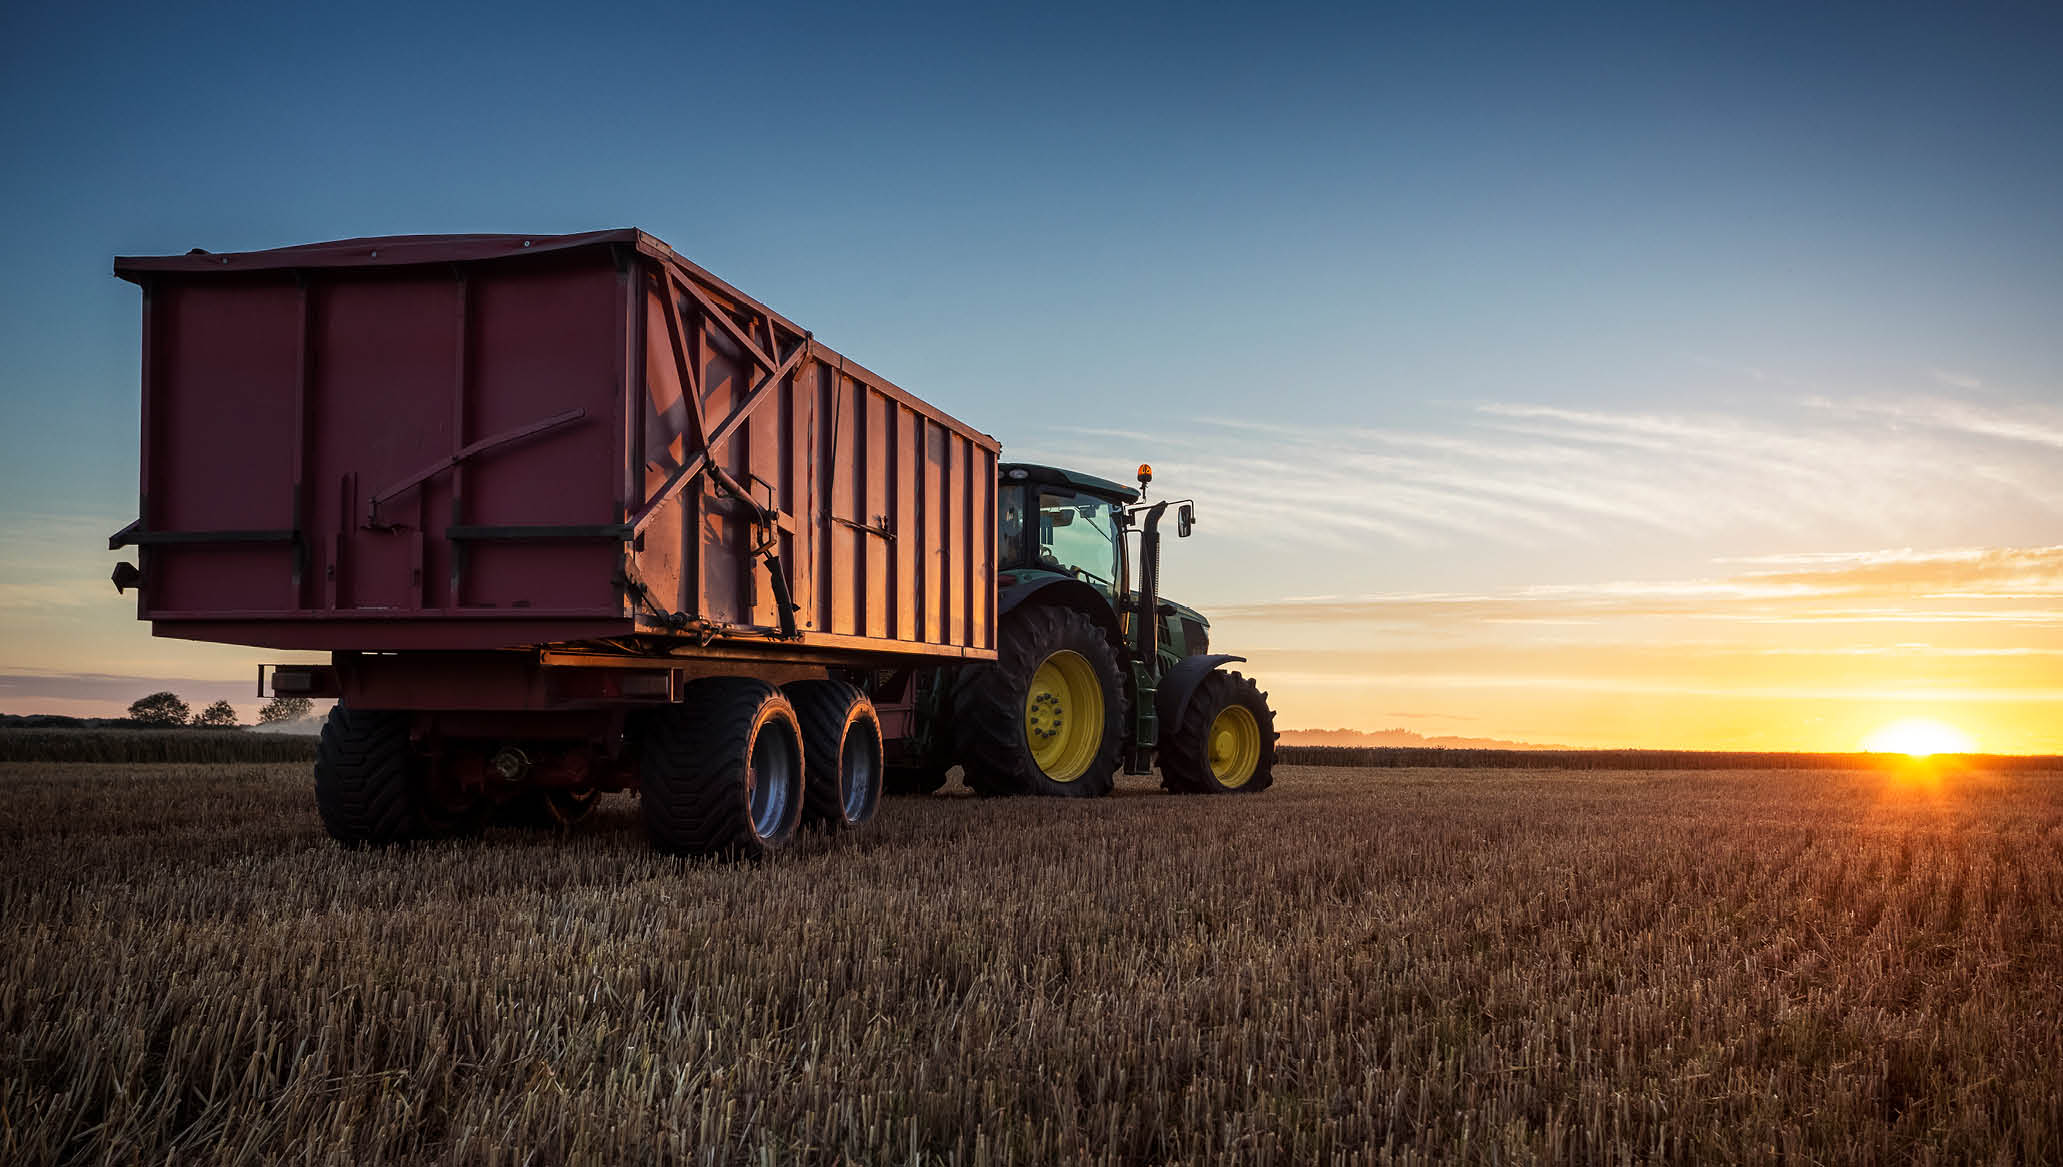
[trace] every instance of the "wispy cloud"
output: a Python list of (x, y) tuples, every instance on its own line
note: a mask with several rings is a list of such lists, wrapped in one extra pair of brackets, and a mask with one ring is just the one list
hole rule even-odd
[(1954, 399), (1934, 398), (1878, 399), (1865, 398), (1831, 399), (1817, 397), (1808, 399), (1808, 403), (1823, 411), (1856, 419), (1876, 419), (1912, 429), (1939, 431), (1946, 434), (2024, 443), (2051, 448), (2063, 448), (2063, 410), (2025, 403), (1983, 404)]
[(1575, 623), (1666, 617), (1754, 622), (1947, 623), (1979, 622), (2063, 625), (2063, 611), (2054, 602), (2063, 595), (2063, 546), (1918, 551), (1901, 549), (1736, 558), (1720, 562), (1756, 569), (1714, 578), (1606, 581), (1571, 585), (1529, 585), (1491, 593), (1387, 593), (1286, 598), (1224, 607), (1223, 614), (1261, 620), (1319, 622), (1346, 620), (1451, 624), (1457, 621)]
[(198, 678), (112, 674), (108, 673), (17, 671), (0, 674), (0, 711), (19, 713), (30, 711), (61, 712), (85, 716), (119, 716), (129, 703), (152, 692), (173, 691), (196, 707), (215, 700), (227, 700), (238, 706), (257, 706), (263, 700), (255, 696), (253, 680), (233, 681)]
[(0, 581), (0, 609), (44, 609), (56, 606), (66, 607), (81, 605), (87, 602), (83, 584), (16, 583)]
[(1196, 494), (1210, 516), (1248, 537), (1344, 548), (1376, 541), (1417, 549), (1484, 541), (1520, 548), (1630, 537), (1690, 542), (1704, 536), (1768, 534), (1844, 539), (1941, 538), (2004, 510), (2063, 515), (2063, 463), (2044, 452), (2063, 447), (2063, 413), (2032, 402), (1979, 405), (1944, 398), (1836, 401), (1812, 398), (1755, 414), (1583, 410), (1526, 402), (1489, 402), (1457, 415), (1443, 428), (1324, 426), (1206, 417), (1172, 433), (1081, 427), (1056, 428), (1013, 448), (1013, 455), (1089, 464), (1129, 461), (1150, 450), (1163, 480)]

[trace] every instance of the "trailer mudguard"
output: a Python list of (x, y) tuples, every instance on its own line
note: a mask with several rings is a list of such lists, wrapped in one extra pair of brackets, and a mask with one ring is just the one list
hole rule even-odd
[(1178, 726), (1192, 696), (1205, 676), (1227, 662), (1246, 662), (1246, 657), (1229, 654), (1202, 654), (1184, 658), (1171, 668), (1156, 691), (1156, 715), (1163, 730)]

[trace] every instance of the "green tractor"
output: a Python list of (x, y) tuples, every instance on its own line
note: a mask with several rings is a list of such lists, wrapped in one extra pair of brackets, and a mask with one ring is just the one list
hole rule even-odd
[(943, 787), (950, 765), (962, 765), (967, 784), (980, 794), (1096, 797), (1111, 793), (1117, 771), (1146, 775), (1158, 760), (1164, 788), (1177, 793), (1259, 792), (1272, 784), (1276, 735), (1267, 697), (1250, 679), (1218, 667), (1245, 657), (1209, 653), (1208, 622), (1199, 612), (1159, 596), (1160, 524), (1171, 506), (1176, 512), (1178, 537), (1188, 537), (1194, 524), (1193, 500), (1145, 501), (1151, 467), (1140, 466), (1138, 489), (1082, 473), (1037, 464), (999, 466), (997, 596), (999, 658), (994, 663), (934, 672), (918, 682), (916, 734), (884, 774), (887, 793), (926, 794)]

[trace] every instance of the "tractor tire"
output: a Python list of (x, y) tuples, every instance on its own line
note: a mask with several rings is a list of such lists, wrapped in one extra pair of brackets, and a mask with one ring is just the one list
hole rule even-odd
[(1256, 793), (1272, 785), (1277, 735), (1267, 697), (1253, 681), (1236, 672), (1211, 672), (1195, 689), (1177, 727), (1163, 734), (1158, 750), (1164, 788), (1175, 793), (1196, 794)]
[(685, 686), (681, 704), (654, 713), (644, 728), (639, 759), (641, 802), (649, 839), (655, 848), (668, 854), (756, 859), (787, 847), (794, 842), (803, 807), (805, 753), (795, 709), (776, 687), (762, 681), (738, 676), (699, 679)]
[(897, 767), (885, 768), (883, 782), (883, 794), (887, 796), (930, 796), (944, 787), (948, 778), (947, 768), (934, 766)]
[(981, 795), (1031, 795), (1061, 797), (1098, 797), (1111, 793), (1127, 724), (1125, 691), (1117, 654), (1101, 629), (1084, 613), (1064, 607), (1041, 606), (1013, 611), (1001, 627), (998, 661), (968, 669), (954, 692), (955, 753), (962, 761), (968, 785)]
[(471, 832), (481, 825), (478, 800), (460, 797), (440, 798), (432, 789), (425, 763), (415, 755), (410, 739), (410, 715), (402, 712), (353, 710), (340, 703), (331, 710), (322, 729), (314, 771), (316, 806), (326, 831), (346, 846), (381, 846)]
[(592, 787), (553, 787), (524, 790), (498, 808), (496, 819), (501, 824), (519, 828), (545, 830), (569, 830), (587, 817), (599, 803), (600, 791)]
[(802, 825), (826, 833), (857, 830), (872, 821), (878, 808), (884, 775), (882, 737), (878, 717), (870, 700), (857, 687), (833, 680), (806, 680), (782, 686), (799, 719), (804, 743), (805, 771)]

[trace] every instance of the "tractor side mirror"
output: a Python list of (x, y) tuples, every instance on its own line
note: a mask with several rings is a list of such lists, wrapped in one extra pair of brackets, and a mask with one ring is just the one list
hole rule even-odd
[(1178, 508), (1178, 538), (1188, 538), (1192, 532), (1194, 524), (1194, 509), (1192, 504), (1184, 503)]

